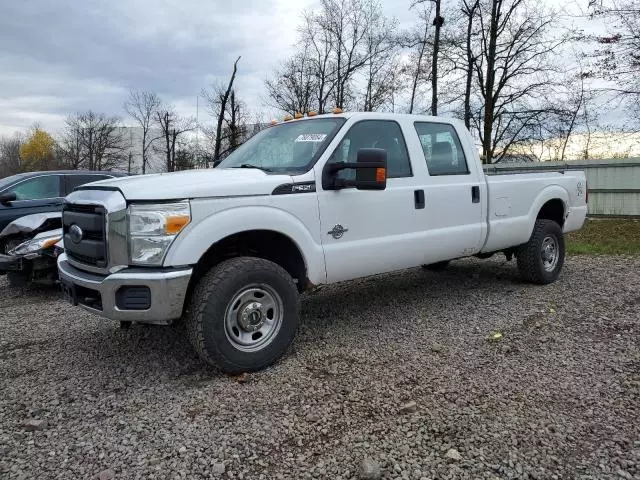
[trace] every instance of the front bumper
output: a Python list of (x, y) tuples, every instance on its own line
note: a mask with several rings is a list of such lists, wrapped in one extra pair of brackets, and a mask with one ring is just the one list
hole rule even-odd
[[(157, 324), (168, 324), (181, 317), (188, 286), (192, 272), (192, 268), (176, 269), (156, 269), (128, 268), (107, 276), (99, 275), (80, 270), (69, 264), (66, 254), (61, 254), (58, 259), (59, 277), (67, 296), (76, 304), (93, 313), (115, 320)], [(149, 306), (144, 309), (129, 309), (118, 307), (118, 295), (128, 288), (141, 288), (149, 292)]]
[(16, 256), (0, 254), (0, 274), (9, 271), (22, 271), (24, 267), (23, 265), (22, 256)]

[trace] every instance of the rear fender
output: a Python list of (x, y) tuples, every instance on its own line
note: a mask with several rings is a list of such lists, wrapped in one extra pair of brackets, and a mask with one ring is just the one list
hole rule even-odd
[(567, 216), (567, 207), (569, 204), (569, 196), (566, 189), (559, 185), (551, 185), (544, 188), (535, 199), (528, 214), (528, 228), (523, 243), (529, 239), (532, 233), (539, 213), (542, 208), (548, 201), (558, 199), (562, 201), (564, 209), (564, 215)]

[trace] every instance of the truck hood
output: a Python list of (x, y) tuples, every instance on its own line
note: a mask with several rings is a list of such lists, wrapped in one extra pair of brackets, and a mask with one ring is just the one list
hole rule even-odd
[(78, 190), (102, 188), (107, 187), (119, 190), (127, 200), (167, 200), (193, 198), (262, 195), (270, 195), (277, 186), (292, 182), (292, 177), (288, 175), (276, 174), (269, 174), (258, 169), (238, 168), (221, 169), (217, 168), (184, 171), (171, 173), (144, 175), (116, 178), (95, 182), (82, 186)]

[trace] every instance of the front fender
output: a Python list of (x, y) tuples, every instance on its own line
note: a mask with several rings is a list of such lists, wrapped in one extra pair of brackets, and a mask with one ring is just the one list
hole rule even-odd
[(183, 266), (196, 264), (213, 244), (231, 235), (253, 230), (272, 230), (287, 236), (296, 244), (301, 253), (304, 260), (307, 272), (307, 276), (312, 283), (324, 283), (326, 279), (326, 272), (322, 247), (314, 241), (310, 232), (300, 220), (288, 212), (272, 206), (237, 206), (216, 212), (194, 224), (190, 224), (176, 239), (168, 251), (163, 266)]

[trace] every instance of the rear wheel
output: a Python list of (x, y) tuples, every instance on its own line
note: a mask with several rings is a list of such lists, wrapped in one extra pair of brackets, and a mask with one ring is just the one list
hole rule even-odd
[(544, 219), (537, 219), (528, 242), (518, 248), (516, 252), (518, 267), (522, 278), (529, 282), (539, 284), (548, 284), (554, 282), (559, 275), (563, 265), (565, 256), (565, 244), (562, 229), (555, 221)]
[(193, 293), (185, 324), (190, 341), (197, 353), (206, 363), (216, 366), (226, 373), (236, 373), (259, 370), (273, 363), (285, 353), (292, 341), (298, 326), (297, 289), (290, 275), (280, 266), (264, 259), (251, 257), (238, 257), (223, 262), (213, 267), (198, 283)]

